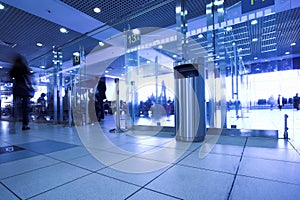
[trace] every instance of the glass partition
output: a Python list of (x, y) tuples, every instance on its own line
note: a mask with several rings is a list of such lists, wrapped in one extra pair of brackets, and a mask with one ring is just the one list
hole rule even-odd
[[(106, 107), (105, 113), (115, 119), (116, 109), (116, 94), (120, 94), (121, 118), (122, 127), (128, 129), (138, 126), (161, 127), (165, 126), (174, 127), (174, 101), (176, 97), (174, 93), (174, 66), (183, 61), (182, 52), (186, 52), (184, 63), (200, 63), (200, 58), (204, 58), (205, 98), (207, 127), (270, 130), (278, 130), (281, 138), (284, 131), (284, 114), (288, 115), (289, 132), (291, 137), (295, 136), (294, 132), (299, 129), (297, 124), (298, 112), (294, 107), (299, 79), (299, 64), (297, 44), (300, 27), (296, 24), (299, 7), (286, 4), (284, 8), (276, 4), (249, 11), (243, 10), (243, 1), (238, 1), (233, 5), (223, 1), (209, 1), (202, 3), (191, 1), (186, 1), (187, 13), (187, 30), (185, 35), (187, 42), (183, 49), (179, 49), (178, 38), (182, 33), (176, 32), (176, 0), (169, 0), (150, 4), (136, 11), (102, 24), (101, 26), (85, 35), (57, 48), (61, 53), (62, 57), (59, 65), (55, 65), (57, 57), (51, 52), (34, 60), (30, 64), (39, 70), (36, 75), (39, 85), (34, 102), (41, 93), (47, 93), (47, 104), (51, 104), (50, 98), (56, 98), (60, 105), (52, 105), (58, 110), (49, 111), (56, 113), (57, 121), (64, 122), (70, 118), (69, 111), (72, 103), (72, 113), (78, 121), (74, 123), (81, 125), (93, 123), (97, 117), (95, 113), (95, 106), (91, 102), (95, 101), (96, 88), (99, 78), (105, 75), (107, 89), (104, 103)], [(138, 27), (136, 22), (163, 11), (171, 13), (169, 17), (173, 18), (173, 24), (166, 24), (163, 19), (159, 18), (162, 27)], [(198, 12), (189, 12), (189, 8), (197, 6), (203, 8)], [(116, 92), (115, 78), (120, 79), (120, 89)], [(48, 114), (47, 119), (55, 119), (55, 114)], [(282, 110), (278, 109), (278, 104), (282, 100), (283, 104)], [(278, 101), (278, 94), (285, 98)], [(141, 24), (150, 25), (150, 21)], [(212, 6), (212, 2), (219, 2)], [(67, 94), (68, 99), (64, 100)]]

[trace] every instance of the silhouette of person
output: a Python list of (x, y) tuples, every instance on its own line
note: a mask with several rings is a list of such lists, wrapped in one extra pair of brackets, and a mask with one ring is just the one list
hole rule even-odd
[(295, 109), (299, 110), (299, 103), (300, 99), (299, 98), (298, 93), (295, 94), (297, 95), (293, 97), (293, 105)]
[(106, 99), (106, 93), (105, 95), (106, 89), (105, 77), (100, 77), (97, 87), (97, 91), (95, 95), (95, 100), (96, 114), (99, 122), (102, 119), (104, 119), (104, 111), (103, 100)]
[(14, 59), (12, 67), (9, 73), (10, 76), (14, 83), (13, 86), (13, 93), (15, 109), (18, 103), (21, 103), (22, 117), (22, 130), (28, 130), (30, 129), (29, 124), (29, 101), (32, 96), (33, 98), (34, 91), (30, 77), (32, 74), (29, 68), (28, 68), (26, 59), (21, 55), (17, 54)]
[(283, 98), (279, 93), (278, 98), (278, 100), (277, 101), (279, 110), (281, 110), (283, 106), (284, 102), (283, 103)]

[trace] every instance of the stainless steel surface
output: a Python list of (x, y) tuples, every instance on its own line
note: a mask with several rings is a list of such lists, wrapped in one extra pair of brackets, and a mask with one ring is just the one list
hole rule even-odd
[(175, 109), (175, 121), (176, 139), (182, 141), (203, 141), (205, 136), (206, 130), (205, 100), (204, 99), (204, 83), (203, 78), (198, 76), (199, 77), (195, 77), (176, 79), (175, 82), (176, 104)]

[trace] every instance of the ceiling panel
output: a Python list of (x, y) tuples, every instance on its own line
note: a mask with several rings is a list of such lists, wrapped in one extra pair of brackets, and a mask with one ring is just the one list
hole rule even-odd
[[(71, 30), (66, 34), (62, 34), (59, 30), (61, 26), (23, 11), (13, 7), (5, 5), (5, 10), (0, 11), (0, 40), (3, 41), (16, 44), (16, 46), (12, 48), (4, 45), (0, 45), (0, 60), (6, 62), (10, 62), (11, 54), (17, 52), (23, 54), (29, 61), (52, 50), (52, 46), (60, 46), (80, 37), (82, 34)], [(39, 48), (35, 43), (40, 42), (45, 46)], [(98, 40), (91, 39), (94, 43)]]

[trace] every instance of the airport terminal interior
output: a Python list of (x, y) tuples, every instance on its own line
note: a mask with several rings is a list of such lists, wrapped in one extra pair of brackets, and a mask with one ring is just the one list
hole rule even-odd
[[(67, 0), (0, 0), (0, 199), (6, 200), (15, 199), (133, 199), (194, 199), (215, 200), (266, 199), (299, 199), (300, 193), (300, 67), (300, 0), (294, 0)], [(25, 97), (16, 98), (17, 77), (10, 74), (17, 54), (22, 56), (22, 62), (28, 66), (28, 78), (25, 85), (32, 85), (34, 92), (29, 98), (28, 106), (23, 107)], [(24, 126), (24, 110), (28, 110), (29, 125)]]

